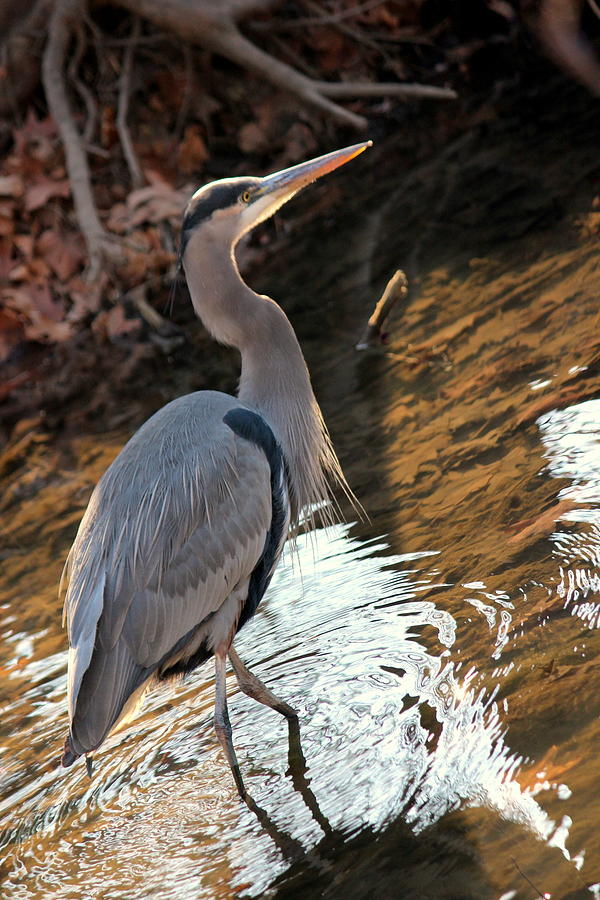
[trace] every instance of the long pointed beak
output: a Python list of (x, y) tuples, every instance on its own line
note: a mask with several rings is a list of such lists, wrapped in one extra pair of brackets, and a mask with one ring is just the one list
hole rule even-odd
[(314, 159), (294, 166), (264, 177), (255, 197), (260, 197), (284, 190), (291, 195), (310, 183), (350, 161), (373, 144), (370, 140), (343, 149), (337, 150)]

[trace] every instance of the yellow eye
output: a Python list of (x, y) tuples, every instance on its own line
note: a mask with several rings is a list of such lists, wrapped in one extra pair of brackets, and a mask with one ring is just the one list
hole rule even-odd
[(250, 191), (246, 190), (240, 196), (240, 201), (245, 204), (249, 203), (251, 199), (251, 195)]

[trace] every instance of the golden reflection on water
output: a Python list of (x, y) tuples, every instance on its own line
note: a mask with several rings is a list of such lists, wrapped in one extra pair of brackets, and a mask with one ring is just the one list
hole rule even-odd
[[(518, 724), (534, 715), (553, 729), (552, 706), (566, 686), (587, 707), (591, 672), (573, 661), (574, 654), (595, 667), (591, 650), (598, 588), (599, 530), (593, 507), (598, 497), (597, 441), (600, 434), (600, 403), (592, 401), (539, 419), (546, 453), (546, 476), (557, 477), (574, 504), (550, 538), (555, 552), (542, 580), (489, 588), (481, 577), (454, 584), (442, 577), (446, 552), (433, 549), (394, 554), (385, 539), (355, 537), (359, 527), (341, 526), (301, 539), (298, 558), (287, 556), (253, 622), (236, 641), (240, 652), (266, 682), (298, 708), (308, 780), (301, 791), (288, 768), (286, 727), (280, 718), (231, 689), (235, 742), (248, 785), (263, 814), (261, 821), (238, 801), (212, 732), (212, 690), (209, 667), (177, 689), (156, 689), (130, 732), (115, 736), (97, 760), (97, 773), (90, 783), (82, 765), (66, 771), (55, 768), (65, 727), (65, 649), (57, 617), (38, 630), (26, 604), (21, 617), (17, 602), (3, 605), (2, 760), (1, 824), (4, 848), (3, 889), (14, 898), (96, 896), (100, 884), (105, 896), (217, 897), (264, 896), (290, 865), (331, 870), (331, 859), (318, 857), (325, 839), (340, 846), (367, 829), (383, 832), (400, 819), (425, 839), (447, 817), (460, 812), (466, 821), (480, 809), (490, 818), (478, 826), (505, 871), (520, 844), (502, 840), (509, 825), (538, 842), (536, 851), (529, 845), (525, 861), (547, 887), (551, 871), (558, 883), (584, 884), (576, 873), (594, 870), (597, 849), (588, 829), (599, 800), (586, 796), (585, 815), (577, 794), (586, 790), (585, 762), (578, 758), (574, 733), (558, 752), (554, 738), (537, 754), (532, 733)], [(587, 711), (581, 722), (588, 748), (600, 738), (599, 720)], [(543, 679), (533, 695), (526, 685), (537, 666), (547, 685), (558, 681), (546, 698)], [(559, 624), (563, 645), (558, 662), (550, 631)], [(569, 619), (555, 619), (563, 608)], [(510, 743), (516, 722), (517, 744)]]
[[(366, 826), (381, 828), (401, 814), (416, 834), (425, 831), (450, 811), (483, 806), (503, 820), (517, 823), (568, 859), (569, 816), (554, 821), (534, 797), (541, 787), (523, 791), (515, 777), (522, 761), (505, 741), (502, 709), (469, 659), (452, 615), (419, 596), (435, 587), (436, 552), (392, 556), (384, 542), (354, 540), (348, 527), (338, 526), (313, 544), (312, 536), (302, 539), (298, 560), (287, 558), (253, 624), (236, 642), (240, 652), (269, 684), (298, 708), (311, 789), (323, 818), (320, 825), (287, 778), (286, 730), (280, 718), (234, 691), (231, 709), (238, 755), (251, 793), (293, 847), (308, 850), (323, 838), (323, 820), (338, 834), (355, 834)], [(89, 783), (82, 766), (66, 772), (53, 768), (65, 723), (64, 676), (66, 653), (35, 660), (32, 638), (22, 635), (15, 642), (15, 660), (26, 660), (13, 671), (12, 734), (26, 750), (27, 765), (8, 769), (10, 793), (4, 802), (2, 822), (8, 842), (7, 884), (13, 897), (72, 896), (101, 884), (111, 897), (138, 895), (227, 897), (246, 885), (246, 893), (260, 897), (291, 859), (235, 797), (229, 771), (217, 751), (211, 727), (211, 688), (198, 676), (175, 691), (155, 690), (134, 728), (97, 757), (96, 777)], [(475, 607), (481, 625), (490, 625), (490, 613)], [(492, 629), (488, 646), (492, 660), (498, 643)], [(464, 587), (485, 593), (479, 584)], [(507, 598), (489, 595), (504, 605)]]
[[(259, 809), (254, 813), (239, 802), (212, 730), (212, 676), (209, 666), (179, 687), (154, 690), (130, 732), (115, 735), (100, 756), (91, 783), (82, 764), (66, 771), (56, 767), (66, 725), (65, 679), (66, 653), (56, 592), (62, 562), (92, 486), (127, 436), (81, 436), (62, 454), (47, 434), (25, 434), (0, 504), (3, 513), (0, 600), (1, 895), (12, 898), (225, 898), (240, 896), (383, 898), (424, 899), (529, 900), (543, 893), (556, 900), (600, 897), (600, 728), (599, 653), (599, 401), (580, 401), (600, 388), (591, 323), (597, 320), (597, 246), (574, 239), (567, 227), (551, 247), (547, 233), (529, 238), (517, 256), (503, 233), (494, 252), (467, 222), (468, 237), (432, 249), (442, 259), (426, 269), (389, 354), (359, 359), (339, 324), (339, 310), (324, 310), (315, 276), (326, 242), (285, 258), (287, 285), (298, 285), (299, 307), (309, 295), (318, 301), (319, 362), (310, 366), (352, 484), (372, 519), (302, 542), (300, 562), (286, 559), (253, 621), (235, 643), (241, 655), (273, 689), (299, 709), (306, 771), (289, 764), (286, 724), (229, 686), (235, 740), (244, 776)], [(396, 168), (384, 215), (368, 213), (372, 255), (353, 267), (355, 242), (348, 242), (327, 277), (348, 298), (367, 269), (376, 276), (398, 264), (398, 203), (407, 203), (405, 229), (418, 231), (418, 216), (437, 204), (422, 204), (417, 175), (400, 198)], [(454, 181), (445, 194), (460, 222), (465, 195), (450, 151)], [(399, 361), (407, 335), (426, 361), (412, 369)], [(470, 163), (485, 173), (487, 147), (469, 150)], [(426, 175), (426, 190), (439, 191), (439, 182)]]

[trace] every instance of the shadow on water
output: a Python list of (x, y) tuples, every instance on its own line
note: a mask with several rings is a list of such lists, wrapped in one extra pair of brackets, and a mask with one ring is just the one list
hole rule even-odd
[[(296, 555), (288, 552), (255, 618), (235, 642), (242, 659), (299, 712), (301, 745), (278, 714), (250, 701), (229, 681), (234, 740), (252, 803), (248, 809), (238, 799), (212, 730), (212, 680), (208, 666), (179, 686), (153, 690), (130, 732), (115, 735), (98, 758), (92, 782), (82, 765), (66, 771), (56, 768), (66, 724), (66, 654), (56, 590), (61, 564), (92, 486), (127, 437), (123, 434), (70, 436), (68, 450), (32, 427), (9, 449), (11, 464), (5, 467), (0, 585), (1, 895), (13, 898), (249, 897), (442, 898), (509, 900), (600, 898), (600, 757), (600, 518), (600, 345), (596, 336), (598, 262), (589, 184), (599, 175), (596, 110), (562, 130), (555, 103), (533, 123), (510, 120), (494, 123), (494, 149), (480, 128), (421, 165), (405, 166), (406, 149), (392, 139), (374, 158), (372, 184), (350, 196), (356, 218), (320, 228), (283, 252), (259, 287), (288, 302), (350, 481), (370, 514), (370, 520), (301, 536)], [(416, 286), (388, 347), (370, 357), (354, 353), (352, 340), (380, 281), (408, 260)]]

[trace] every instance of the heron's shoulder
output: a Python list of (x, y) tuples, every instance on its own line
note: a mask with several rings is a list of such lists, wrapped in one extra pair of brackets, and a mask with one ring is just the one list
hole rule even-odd
[(219, 443), (226, 439), (228, 431), (223, 423), (224, 416), (240, 405), (236, 398), (227, 394), (215, 391), (200, 391), (179, 397), (162, 407), (147, 420), (132, 437), (126, 446), (128, 452), (146, 452), (151, 448), (156, 452), (181, 447), (189, 443), (195, 445), (206, 445), (215, 442)]
[(240, 406), (239, 400), (233, 396), (222, 392), (205, 390), (184, 395), (170, 402), (157, 411), (146, 424), (154, 422), (161, 425), (167, 424), (172, 420), (177, 420), (191, 415), (196, 419), (209, 419), (222, 420), (223, 416), (230, 410)]

